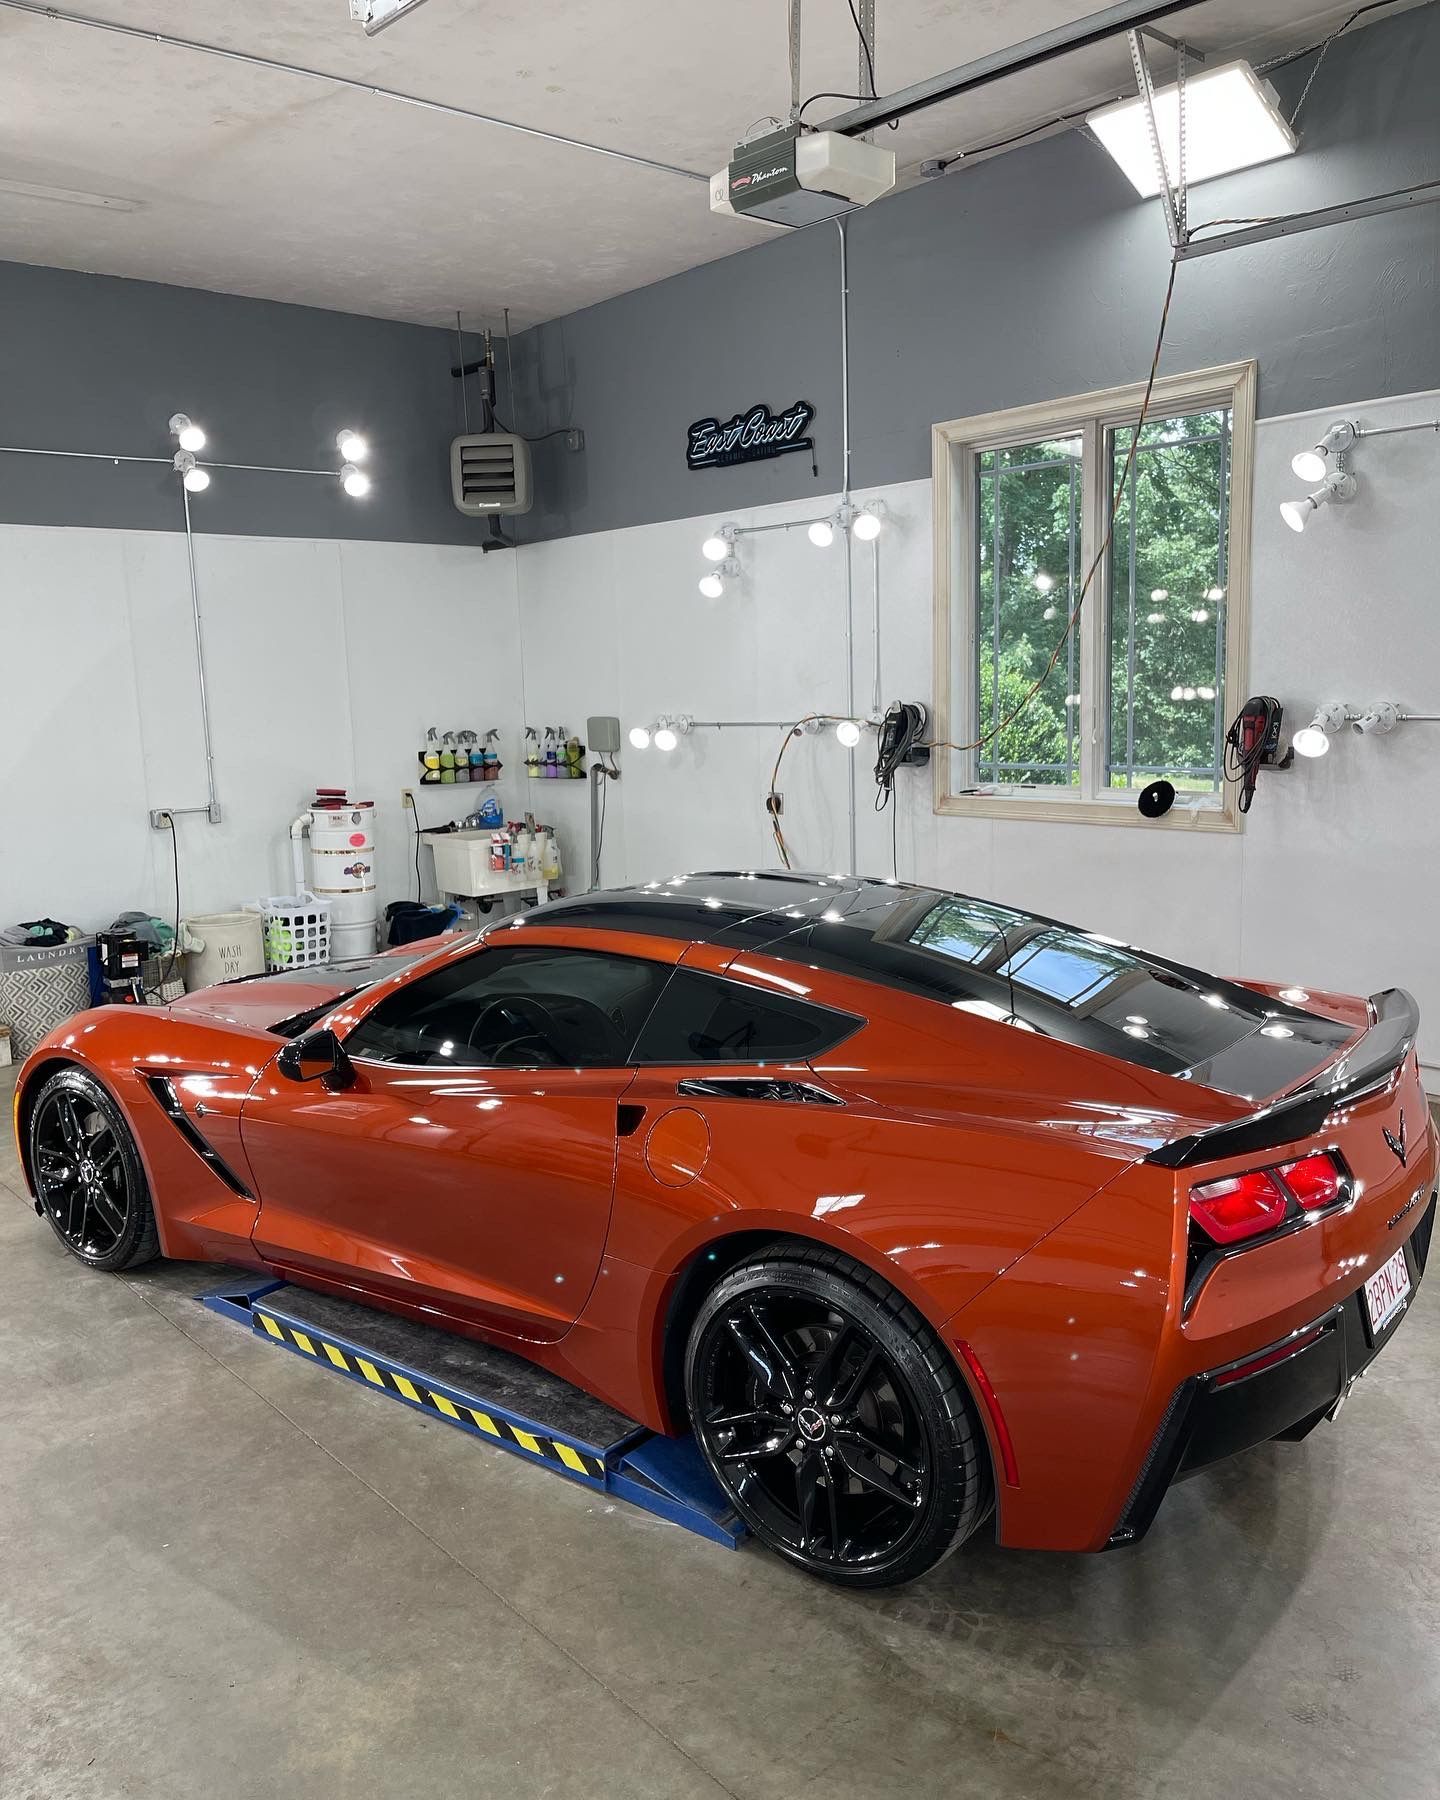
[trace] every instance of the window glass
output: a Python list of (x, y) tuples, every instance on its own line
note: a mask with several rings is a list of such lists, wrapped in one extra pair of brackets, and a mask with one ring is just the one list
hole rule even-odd
[(859, 1021), (817, 1006), (765, 996), (737, 983), (677, 970), (639, 1040), (634, 1059), (640, 1062), (670, 1064), (807, 1060), (824, 1052), (857, 1029)]
[(912, 932), (908, 941), (919, 947), (931, 949), (963, 962), (974, 965), (986, 964), (999, 952), (1005, 952), (1006, 937), (1020, 927), (1032, 924), (1025, 915), (980, 901), (958, 897), (944, 900), (926, 913)]
[(492, 1066), (617, 1067), (627, 1062), (632, 1046), (670, 972), (668, 966), (597, 952), (541, 946), (485, 948), (391, 993), (346, 1037), (345, 1048), (354, 1057), (439, 1067)]
[[(1049, 666), (1079, 592), (1082, 491), (1081, 438), (1075, 437), (981, 451), (976, 459), (978, 596), (974, 675), (978, 734), (994, 733), (977, 753), (976, 778), (982, 782), (1024, 786), (1070, 786), (1078, 782), (1078, 640), (1072, 631), (1053, 666)], [(1020, 708), (1028, 691), (1043, 676), (1042, 685), (1011, 724), (1002, 723)]]
[[(1109, 684), (1106, 779), (1111, 788), (1137, 788), (1164, 775), (1178, 790), (1214, 794), (1220, 787), (1225, 711), (1225, 662), (1231, 413), (1227, 410), (1210, 410), (1147, 422), (1117, 512), (1111, 555), (1107, 656)], [(1122, 482), (1134, 432), (1129, 428), (1107, 433), (1112, 491)]]

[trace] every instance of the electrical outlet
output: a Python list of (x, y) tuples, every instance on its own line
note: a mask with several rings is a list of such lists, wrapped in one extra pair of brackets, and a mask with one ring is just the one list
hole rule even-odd
[(778, 819), (784, 812), (784, 797), (782, 791), (773, 791), (766, 797), (766, 804), (767, 810), (772, 817)]
[(152, 809), (149, 813), (149, 823), (152, 830), (167, 830), (171, 828), (172, 822), (170, 812), (166, 809)]
[(415, 807), (415, 800), (413, 790), (407, 787), (402, 789), (402, 806), (407, 806), (413, 811)]
[(576, 427), (567, 431), (565, 437), (566, 448), (572, 452), (579, 452), (584, 450), (585, 446), (584, 430)]

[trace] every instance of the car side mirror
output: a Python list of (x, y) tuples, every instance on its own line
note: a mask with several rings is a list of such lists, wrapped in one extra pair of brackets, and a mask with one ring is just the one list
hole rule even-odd
[(349, 1087), (354, 1078), (353, 1066), (340, 1041), (332, 1030), (322, 1029), (307, 1034), (286, 1044), (277, 1057), (277, 1066), (281, 1074), (290, 1080), (298, 1082), (322, 1080), (329, 1089)]

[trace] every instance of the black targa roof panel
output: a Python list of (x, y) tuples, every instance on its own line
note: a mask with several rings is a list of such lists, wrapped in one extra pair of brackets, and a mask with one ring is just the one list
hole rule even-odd
[(549, 922), (646, 931), (778, 956), (1034, 1030), (1129, 1063), (1250, 1099), (1290, 1089), (1335, 1059), (1352, 1034), (1347, 1027), (1196, 969), (1056, 920), (969, 896), (891, 881), (785, 872), (711, 871), (556, 903), (535, 916)]

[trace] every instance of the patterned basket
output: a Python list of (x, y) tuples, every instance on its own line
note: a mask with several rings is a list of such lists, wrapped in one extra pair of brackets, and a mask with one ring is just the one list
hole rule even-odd
[(90, 1006), (89, 940), (57, 946), (0, 946), (0, 1021), (10, 1025), (12, 1050), (16, 1060), (25, 1058), (49, 1031)]

